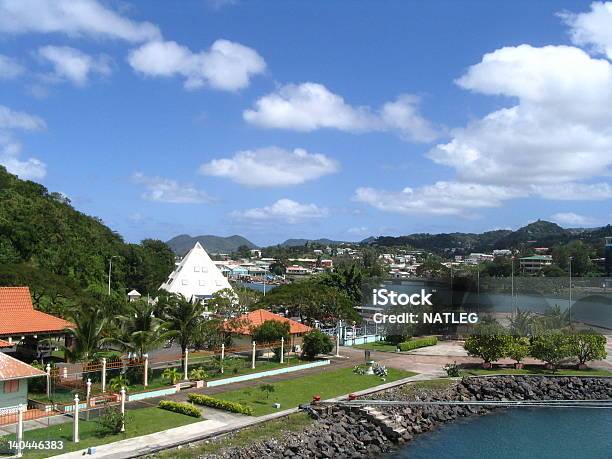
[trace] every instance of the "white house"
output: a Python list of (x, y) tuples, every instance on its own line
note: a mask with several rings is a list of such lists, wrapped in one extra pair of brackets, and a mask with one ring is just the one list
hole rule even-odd
[(211, 259), (206, 251), (198, 241), (195, 246), (186, 254), (170, 275), (166, 282), (161, 285), (160, 288), (172, 293), (181, 294), (190, 301), (201, 300), (211, 298), (214, 293), (223, 289), (232, 289), (227, 279)]

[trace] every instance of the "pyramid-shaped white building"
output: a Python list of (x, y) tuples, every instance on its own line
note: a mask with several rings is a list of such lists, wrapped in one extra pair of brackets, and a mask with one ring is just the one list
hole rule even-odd
[(160, 286), (160, 288), (172, 293), (183, 295), (186, 299), (193, 301), (207, 299), (211, 298), (214, 293), (223, 289), (232, 289), (227, 279), (213, 262), (206, 251), (198, 241), (195, 245), (183, 258), (182, 261), (178, 264), (165, 283)]

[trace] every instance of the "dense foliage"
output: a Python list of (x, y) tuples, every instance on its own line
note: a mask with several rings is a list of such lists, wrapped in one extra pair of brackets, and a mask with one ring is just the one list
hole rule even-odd
[(404, 342), (398, 344), (398, 348), (402, 351), (409, 351), (415, 349), (429, 346), (433, 346), (437, 344), (437, 339), (434, 335), (433, 337), (428, 337), (416, 339)]
[(160, 401), (158, 406), (159, 408), (197, 418), (201, 418), (201, 414), (197, 407), (185, 402), (177, 402), (165, 400)]
[(217, 399), (203, 394), (190, 393), (188, 396), (189, 401), (196, 404), (209, 407), (247, 415), (253, 415), (253, 410), (251, 407), (235, 402)]
[(317, 329), (314, 329), (303, 336), (302, 351), (303, 357), (312, 360), (319, 354), (325, 354), (331, 352), (333, 348), (333, 344), (329, 336)]
[(46, 304), (59, 298), (78, 299), (86, 290), (106, 287), (108, 280), (109, 261), (113, 256), (111, 287), (122, 294), (128, 289), (136, 288), (142, 294), (155, 291), (173, 268), (174, 256), (168, 245), (156, 240), (145, 240), (140, 244), (126, 244), (119, 235), (104, 225), (100, 219), (88, 216), (74, 209), (67, 198), (59, 193), (52, 193), (40, 184), (19, 179), (0, 165), (0, 263), (3, 267), (0, 282), (4, 285), (30, 285), (38, 301)]

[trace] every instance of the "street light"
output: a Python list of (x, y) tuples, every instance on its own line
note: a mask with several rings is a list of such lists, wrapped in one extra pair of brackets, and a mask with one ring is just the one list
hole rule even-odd
[(517, 314), (514, 297), (514, 261), (515, 257), (513, 255), (511, 258), (511, 305), (514, 310), (515, 315)]
[(569, 301), (568, 308), (569, 324), (571, 328), (571, 321), (572, 323), (571, 317), (572, 295), (572, 262), (573, 258), (571, 255), (568, 259), (569, 263)]
[(114, 255), (110, 257), (109, 262), (108, 284), (108, 295), (112, 294), (111, 293), (111, 282), (112, 264), (112, 259), (115, 258), (119, 258), (119, 256), (115, 255)]

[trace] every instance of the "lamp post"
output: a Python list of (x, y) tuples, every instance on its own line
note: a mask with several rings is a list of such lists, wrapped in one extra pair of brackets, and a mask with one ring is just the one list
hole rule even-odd
[(571, 255), (568, 260), (569, 262), (569, 298), (568, 311), (569, 323), (571, 329), (572, 318), (571, 320), (572, 293), (572, 262), (573, 258)]
[(264, 268), (263, 285), (263, 295), (265, 298), (266, 294), (266, 285), (267, 269)]
[(112, 294), (111, 293), (111, 282), (112, 266), (112, 262), (113, 258), (119, 258), (119, 256), (115, 255), (114, 255), (110, 257), (109, 262), (108, 284), (108, 295)]
[(514, 298), (514, 256), (512, 256), (511, 259), (511, 305), (514, 312), (516, 316), (516, 310)]

